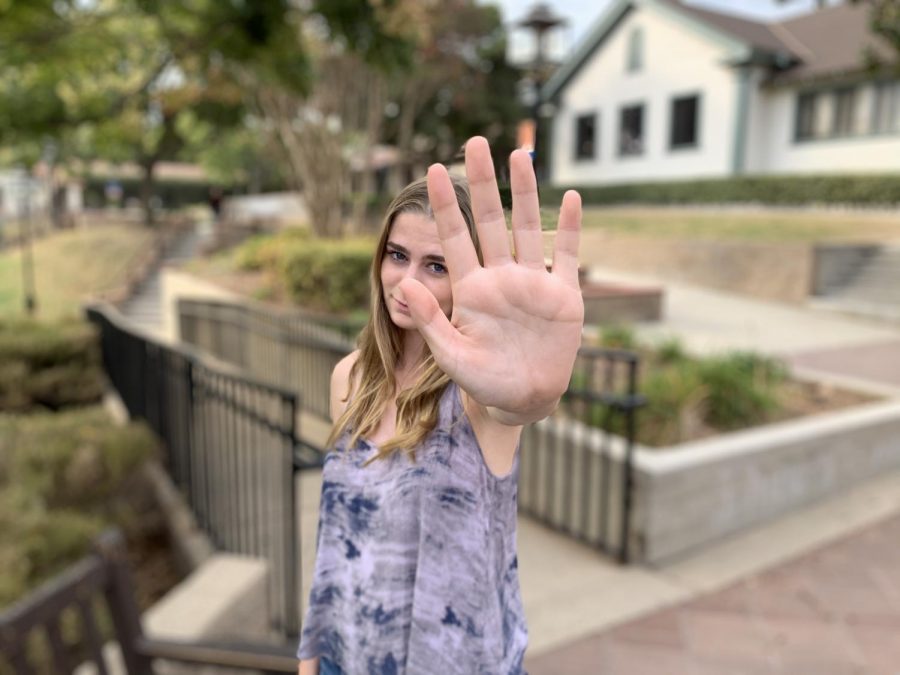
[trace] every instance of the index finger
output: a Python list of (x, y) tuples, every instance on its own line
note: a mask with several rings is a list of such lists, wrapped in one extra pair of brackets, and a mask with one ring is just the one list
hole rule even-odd
[(446, 168), (438, 163), (428, 168), (427, 185), (429, 200), (437, 226), (451, 283), (458, 281), (479, 266), (477, 254), (466, 224), (459, 207), (455, 191)]

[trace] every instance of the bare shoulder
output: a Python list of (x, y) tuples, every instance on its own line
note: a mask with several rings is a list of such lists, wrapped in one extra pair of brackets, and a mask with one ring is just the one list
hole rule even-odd
[(332, 421), (336, 421), (344, 411), (347, 402), (346, 400), (351, 391), (349, 376), (352, 368), (359, 356), (359, 350), (355, 350), (338, 362), (332, 372), (331, 382), (330, 408)]

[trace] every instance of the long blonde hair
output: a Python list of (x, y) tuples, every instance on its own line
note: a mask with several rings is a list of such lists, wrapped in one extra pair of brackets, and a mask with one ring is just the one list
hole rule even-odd
[[(361, 437), (369, 436), (377, 430), (389, 403), (397, 393), (395, 373), (402, 346), (402, 331), (391, 320), (383, 295), (381, 268), (387, 242), (395, 219), (400, 213), (415, 213), (434, 219), (428, 196), (425, 178), (409, 184), (394, 198), (386, 213), (370, 271), (371, 288), (370, 317), (358, 340), (359, 356), (350, 370), (346, 409), (335, 423), (327, 443), (331, 447), (346, 430), (350, 433), (347, 448), (353, 448)], [(371, 460), (387, 458), (402, 448), (415, 460), (414, 450), (437, 425), (440, 398), (450, 379), (437, 365), (426, 342), (422, 360), (417, 368), (418, 376), (412, 386), (402, 391), (397, 398), (396, 430), (393, 437), (381, 444), (379, 451)], [(467, 182), (461, 177), (451, 177), (459, 206), (481, 261), (481, 256)], [(358, 375), (358, 391), (352, 391)]]

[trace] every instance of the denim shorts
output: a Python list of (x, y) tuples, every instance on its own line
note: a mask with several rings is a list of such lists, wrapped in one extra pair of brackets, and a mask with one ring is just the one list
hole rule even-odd
[(319, 659), (319, 675), (343, 675), (342, 669), (327, 658), (321, 657)]

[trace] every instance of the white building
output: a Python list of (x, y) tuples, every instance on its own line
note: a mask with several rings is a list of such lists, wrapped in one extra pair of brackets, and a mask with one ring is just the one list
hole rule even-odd
[(897, 53), (870, 32), (867, 3), (838, 5), (779, 23), (764, 24), (687, 6), (675, 0), (618, 0), (600, 19), (581, 44), (546, 84), (542, 96), (555, 104), (549, 163), (551, 182), (557, 185), (597, 185), (770, 174), (900, 173), (900, 78), (873, 74), (867, 67), (867, 49), (884, 60), (897, 60)]

